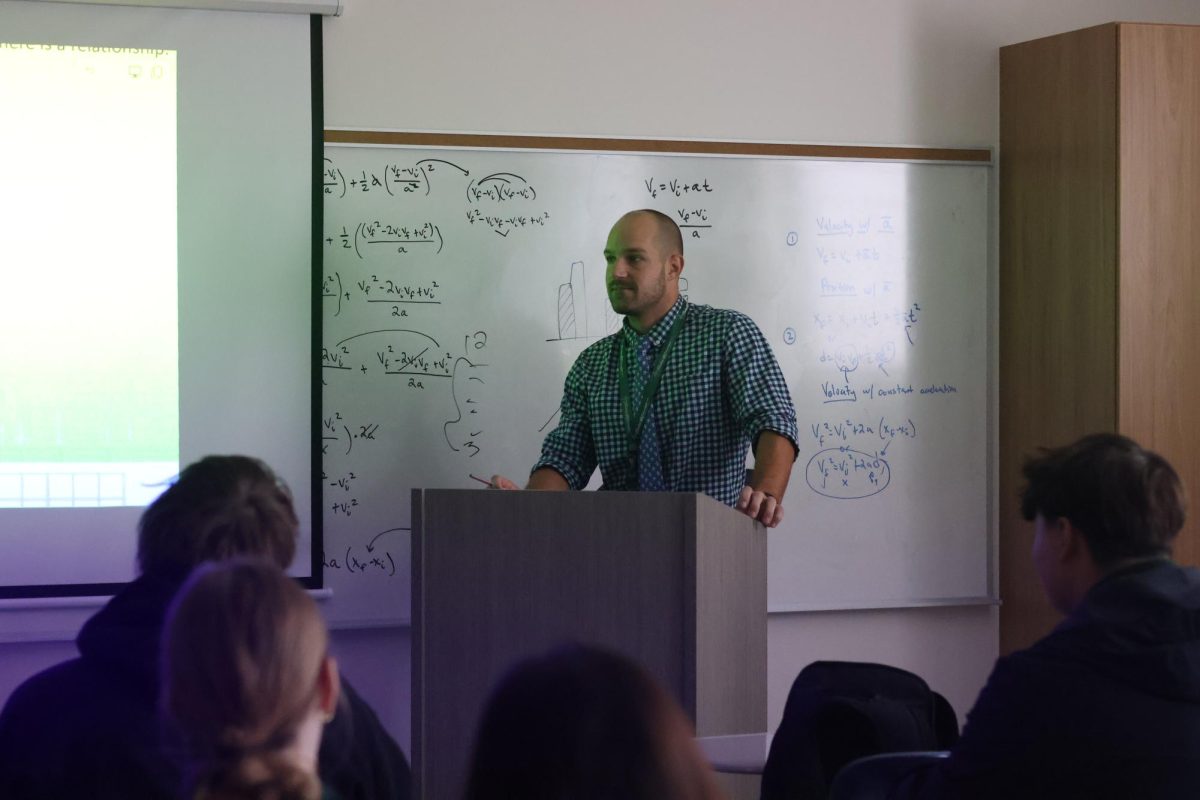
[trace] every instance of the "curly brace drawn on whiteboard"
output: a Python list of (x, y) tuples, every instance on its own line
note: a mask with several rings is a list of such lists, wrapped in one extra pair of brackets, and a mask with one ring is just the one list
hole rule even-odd
[[(680, 295), (680, 276), (684, 266), (682, 235), (674, 220), (659, 212), (647, 209), (624, 214), (612, 228), (605, 247), (607, 294), (613, 310), (625, 318), (620, 330), (585, 349), (567, 374), (557, 427), (547, 436), (526, 488), (536, 490), (581, 490), (599, 465), (605, 490), (703, 492), (773, 528), (783, 519), (783, 499), (798, 450), (796, 416), (781, 370), (759, 328), (743, 313), (690, 303)], [(498, 489), (519, 489), (517, 482), (496, 474), (489, 484)], [(746, 455), (753, 448), (755, 466), (747, 480)]]

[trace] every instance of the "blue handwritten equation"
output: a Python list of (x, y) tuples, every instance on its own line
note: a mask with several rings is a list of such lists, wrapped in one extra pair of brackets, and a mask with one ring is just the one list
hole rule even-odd
[(896, 418), (881, 416), (877, 418), (851, 417), (824, 420), (810, 424), (809, 432), (819, 448), (806, 465), (806, 481), (813, 492), (835, 499), (862, 499), (882, 492), (892, 481), (892, 465), (887, 453), (895, 442), (913, 440), (918, 437), (917, 425), (910, 417)]
[(839, 332), (854, 331), (869, 331), (879, 327), (903, 330), (911, 341), (913, 331), (919, 323), (922, 309), (920, 303), (914, 302), (905, 308), (893, 307), (888, 308), (852, 311), (842, 310), (830, 312), (825, 311), (814, 313), (812, 319), (817, 329), (825, 334), (827, 338)]
[(910, 382), (898, 382), (883, 384), (871, 383), (861, 387), (856, 387), (846, 384), (824, 381), (820, 386), (825, 403), (846, 402), (858, 402), (860, 395), (864, 400), (885, 399), (915, 395), (921, 396), (950, 395), (958, 394), (959, 390), (956, 385), (943, 382), (915, 386)]
[(891, 480), (891, 469), (887, 461), (878, 454), (867, 453), (844, 446), (819, 451), (811, 457), (806, 467), (806, 481), (814, 492), (829, 498), (846, 500), (861, 499), (877, 494), (887, 488)]
[(884, 442), (884, 448), (880, 455), (886, 454), (887, 448), (895, 438), (912, 439), (917, 438), (917, 426), (910, 417), (899, 420), (889, 420), (886, 416), (882, 416), (876, 421), (866, 421), (849, 419), (827, 420), (810, 424), (810, 433), (820, 448), (832, 442), (844, 443), (864, 438)]
[(893, 214), (881, 214), (877, 216), (860, 216), (852, 218), (844, 216), (824, 215), (818, 215), (815, 219), (816, 234), (820, 237), (845, 237), (868, 236), (874, 234), (879, 234), (889, 236), (897, 232)]

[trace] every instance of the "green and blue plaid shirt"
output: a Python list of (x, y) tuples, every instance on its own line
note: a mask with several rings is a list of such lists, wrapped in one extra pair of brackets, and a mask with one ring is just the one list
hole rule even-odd
[[(705, 493), (721, 502), (734, 506), (745, 483), (745, 461), (748, 448), (761, 431), (769, 430), (788, 438), (795, 446), (798, 436), (796, 417), (784, 377), (765, 338), (750, 317), (735, 311), (690, 305), (682, 297), (646, 335), (653, 340), (652, 357), (656, 357), (676, 317), (688, 310), (653, 404), (666, 483), (671, 491)], [(633, 349), (640, 337), (626, 320), (622, 329), (583, 350), (566, 377), (558, 426), (544, 440), (541, 457), (533, 469), (550, 468), (561, 474), (572, 489), (583, 489), (598, 464), (601, 470), (604, 490), (637, 490), (636, 466), (629, 457), (619, 389), (621, 338)]]

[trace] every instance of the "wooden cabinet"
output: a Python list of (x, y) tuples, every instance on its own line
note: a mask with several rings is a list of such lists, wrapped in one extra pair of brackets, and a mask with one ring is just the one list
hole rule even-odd
[(1174, 549), (1178, 561), (1195, 564), (1200, 556), (1200, 277), (1200, 26), (1114, 23), (1001, 48), (1000, 97), (1000, 370), (999, 489), (1000, 647), (1002, 654), (1026, 646), (1050, 630), (1059, 618), (1046, 601), (1030, 562), (1032, 526), (1021, 520), (1017, 500), (1022, 460), (1039, 446), (1061, 445), (1092, 431), (1118, 431), (1163, 454), (1178, 469), (1192, 503), (1192, 514)]

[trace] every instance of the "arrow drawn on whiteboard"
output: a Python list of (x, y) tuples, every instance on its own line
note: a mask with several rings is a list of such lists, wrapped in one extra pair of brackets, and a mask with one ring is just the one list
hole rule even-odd
[(408, 527), (398, 527), (385, 530), (377, 534), (365, 545), (365, 549), (369, 552), (373, 552), (377, 540), (381, 537), (387, 534), (404, 531), (408, 533), (412, 529)]
[(404, 329), (381, 329), (379, 330), (369, 331), (345, 338), (336, 344), (341, 345), (354, 339), (365, 336), (381, 333), (409, 333), (424, 337), (433, 343), (437, 348), (441, 345), (432, 337), (419, 331)]
[(447, 165), (460, 171), (465, 176), (469, 176), (469, 171), (454, 163), (439, 159), (423, 159), (415, 163), (419, 164), (432, 163), (439, 163)]

